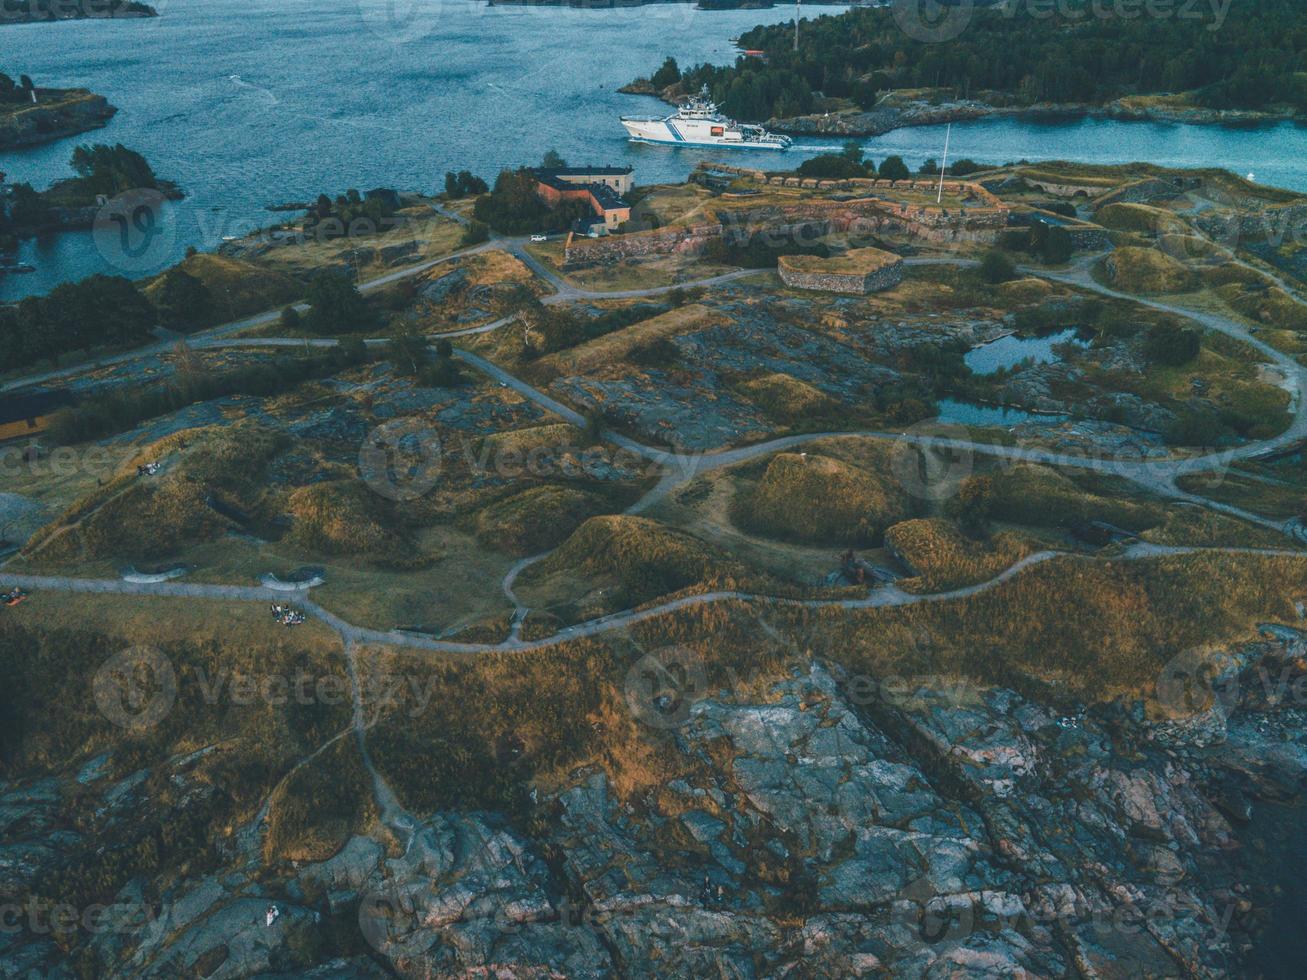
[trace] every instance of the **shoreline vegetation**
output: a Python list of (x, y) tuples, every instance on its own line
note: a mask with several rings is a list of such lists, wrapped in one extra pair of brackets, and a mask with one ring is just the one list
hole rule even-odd
[[(682, 70), (671, 57), (657, 71), (620, 89), (625, 93), (655, 96), (674, 105), (704, 87), (727, 115), (793, 135), (871, 137), (904, 127), (1001, 117), (1043, 120), (1085, 118), (1237, 126), (1307, 121), (1307, 50), (1302, 48), (1307, 11), (1289, 0), (1269, 0), (1253, 14), (1235, 7), (1219, 32), (1204, 20), (1096, 20), (1085, 5), (1073, 0), (1071, 10), (1041, 18), (999, 9), (974, 11), (967, 29), (947, 44), (926, 43), (908, 38), (888, 9), (860, 8), (804, 21), (799, 50), (794, 50), (793, 22), (755, 27), (738, 38), (742, 53), (731, 66), (698, 65)], [(1274, 54), (1251, 64), (1242, 54), (1254, 46)]]
[(0, 25), (88, 19), (139, 19), (158, 17), (158, 11), (150, 5), (132, 0), (1, 0), (0, 5)]
[(70, 158), (70, 164), (75, 176), (58, 180), (45, 190), (38, 191), (29, 184), (20, 182), (9, 186), (7, 195), (8, 213), (0, 212), (0, 255), (13, 250), (18, 240), (47, 234), (88, 229), (93, 226), (103, 198), (109, 198), (128, 190), (152, 189), (171, 201), (181, 200), (185, 195), (177, 183), (157, 177), (143, 156), (121, 145), (90, 144), (77, 147)]
[(83, 88), (60, 89), (37, 86), (29, 76), (21, 74), (17, 81), (0, 71), (0, 151), (39, 145), (103, 127), (117, 111), (104, 97)]

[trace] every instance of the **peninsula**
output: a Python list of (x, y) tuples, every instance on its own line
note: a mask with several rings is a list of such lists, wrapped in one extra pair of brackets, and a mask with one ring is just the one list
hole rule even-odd
[(17, 81), (0, 71), (0, 151), (50, 142), (101, 127), (118, 111), (102, 96), (83, 88), (61, 89), (36, 86), (29, 76), (23, 75)]

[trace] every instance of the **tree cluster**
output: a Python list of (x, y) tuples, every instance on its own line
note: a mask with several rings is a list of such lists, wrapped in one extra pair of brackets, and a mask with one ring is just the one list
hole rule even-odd
[(55, 361), (69, 352), (131, 345), (147, 339), (157, 319), (156, 309), (127, 278), (97, 274), (81, 281), (58, 285), (46, 297), (30, 297), (13, 306), (0, 307), (0, 368), (9, 369), (25, 366), (47, 359)]
[(505, 170), (500, 173), (491, 192), (478, 198), (474, 205), (473, 212), (475, 219), (503, 234), (518, 235), (532, 233), (565, 230), (577, 219), (594, 213), (586, 202), (577, 200), (564, 200), (556, 206), (550, 206), (537, 195), (535, 179), (526, 168), (515, 170)]
[(714, 100), (736, 118), (755, 120), (799, 115), (821, 109), (821, 98), (847, 100), (866, 110), (875, 104), (878, 91), (934, 87), (964, 98), (995, 91), (1024, 106), (1039, 102), (1100, 104), (1126, 95), (1191, 92), (1200, 106), (1257, 109), (1280, 103), (1307, 110), (1307, 7), (1297, 0), (1265, 0), (1231, 5), (1218, 31), (1211, 10), (1176, 4), (1170, 16), (1101, 16), (1102, 5), (1088, 0), (1068, 0), (1061, 4), (974, 9), (967, 30), (945, 45), (912, 39), (898, 26), (889, 8), (860, 9), (806, 21), (800, 50), (794, 51), (791, 24), (756, 27), (742, 36), (740, 46), (765, 52), (765, 58), (740, 57), (732, 66), (700, 65), (681, 71), (680, 85), (688, 92), (707, 84)]

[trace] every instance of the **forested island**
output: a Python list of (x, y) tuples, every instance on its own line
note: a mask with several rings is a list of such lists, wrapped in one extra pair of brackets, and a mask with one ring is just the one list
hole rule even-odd
[(178, 185), (157, 177), (143, 156), (121, 145), (97, 144), (78, 146), (73, 153), (69, 162), (76, 176), (55, 182), (49, 189), (39, 191), (23, 181), (7, 187), (0, 183), (0, 252), (12, 250), (18, 239), (52, 232), (92, 228), (101, 198), (110, 198), (129, 190), (155, 190), (168, 199), (176, 200), (183, 196)]
[(6, 24), (85, 19), (119, 19), (146, 18), (159, 16), (156, 9), (137, 0), (0, 0), (0, 24)]
[(698, 65), (683, 71), (670, 59), (650, 79), (637, 81), (627, 90), (659, 95), (672, 102), (705, 86), (727, 114), (742, 120), (770, 120), (775, 129), (871, 136), (901, 126), (1004, 113), (1090, 114), (1196, 122), (1251, 122), (1307, 116), (1307, 8), (1291, 0), (1231, 4), (1222, 22), (1210, 8), (1162, 17), (1101, 17), (1087, 0), (1070, 0), (1054, 9), (999, 6), (969, 11), (970, 20), (955, 38), (924, 41), (910, 36), (893, 9), (863, 8), (804, 22), (797, 51), (792, 23), (756, 27), (740, 37), (739, 46), (753, 53), (728, 66)]

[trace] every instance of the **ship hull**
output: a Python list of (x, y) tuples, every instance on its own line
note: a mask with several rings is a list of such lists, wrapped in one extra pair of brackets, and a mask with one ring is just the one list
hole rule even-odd
[(622, 118), (621, 122), (633, 142), (689, 147), (770, 150), (783, 150), (788, 148), (789, 140), (773, 137), (764, 140), (742, 138), (737, 130), (718, 124), (689, 124), (667, 120)]

